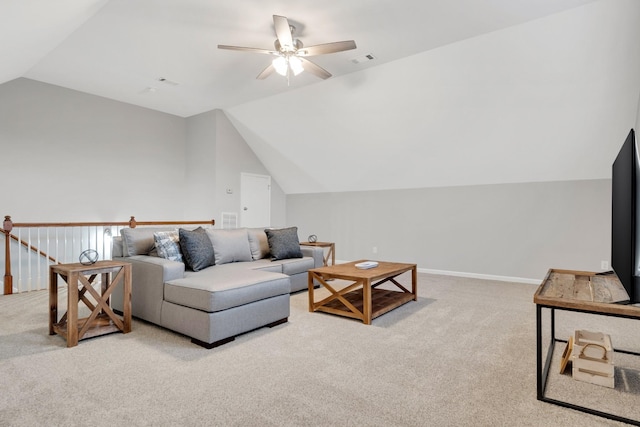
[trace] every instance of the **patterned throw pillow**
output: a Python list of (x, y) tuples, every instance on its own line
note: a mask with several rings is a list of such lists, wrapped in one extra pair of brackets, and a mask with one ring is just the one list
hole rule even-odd
[(183, 259), (179, 244), (179, 236), (178, 232), (174, 230), (175, 231), (155, 232), (154, 235), (155, 246), (160, 257), (175, 261), (183, 262)]
[(278, 260), (292, 258), (302, 258), (303, 256), (300, 246), (297, 231), (297, 227), (288, 227), (290, 228), (278, 229), (265, 229), (272, 258), (272, 260)]
[(214, 252), (212, 243), (205, 229), (199, 227), (192, 231), (181, 228), (179, 230), (179, 240), (186, 265), (194, 271), (198, 271), (215, 264)]

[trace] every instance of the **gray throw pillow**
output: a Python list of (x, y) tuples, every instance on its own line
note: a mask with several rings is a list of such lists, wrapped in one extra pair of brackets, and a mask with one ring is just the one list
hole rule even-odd
[(194, 271), (198, 271), (215, 264), (213, 247), (210, 239), (207, 233), (202, 227), (199, 227), (192, 231), (180, 228), (179, 231), (179, 240), (185, 263), (189, 267)]
[(252, 261), (252, 256), (246, 229), (218, 230), (213, 230), (209, 229), (207, 232), (213, 246), (215, 261), (216, 265), (234, 262)]
[(265, 229), (272, 258), (272, 260), (277, 260), (293, 258), (301, 258), (303, 257), (297, 233), (297, 227), (288, 227), (290, 228), (278, 229)]

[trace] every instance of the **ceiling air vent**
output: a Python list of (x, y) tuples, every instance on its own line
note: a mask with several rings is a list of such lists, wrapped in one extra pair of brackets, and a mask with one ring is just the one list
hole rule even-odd
[(170, 86), (178, 86), (179, 84), (180, 83), (164, 78), (165, 77), (161, 77), (157, 79), (160, 82)]
[(362, 56), (351, 59), (351, 62), (355, 64), (359, 64), (363, 63), (368, 62), (375, 59), (375, 56), (371, 54), (367, 54)]

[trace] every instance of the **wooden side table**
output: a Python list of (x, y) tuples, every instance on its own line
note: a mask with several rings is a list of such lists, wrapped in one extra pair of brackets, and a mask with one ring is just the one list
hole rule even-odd
[[(131, 331), (131, 263), (106, 260), (89, 265), (79, 263), (50, 265), (49, 297), (50, 302), (49, 325), (49, 335), (59, 334), (67, 340), (67, 347), (75, 347), (80, 340), (119, 331), (126, 333)], [(123, 282), (124, 290), (123, 315), (121, 319), (110, 307), (110, 296), (119, 282)], [(58, 275), (68, 284), (67, 311), (58, 321)], [(81, 301), (92, 311), (88, 318), (78, 319), (78, 306)], [(101, 279), (101, 293), (94, 289), (93, 282), (99, 275)], [(93, 302), (87, 294), (93, 297)]]
[(323, 260), (324, 266), (329, 266), (328, 261), (330, 257), (331, 261), (331, 265), (335, 265), (335, 243), (331, 242), (301, 242), (300, 244), (304, 246), (318, 247), (325, 248), (330, 248), (324, 257), (323, 255)]

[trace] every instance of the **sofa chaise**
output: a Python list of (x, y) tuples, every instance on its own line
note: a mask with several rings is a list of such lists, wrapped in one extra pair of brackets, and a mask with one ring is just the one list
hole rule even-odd
[[(324, 265), (322, 248), (299, 246), (296, 227), (280, 229), (241, 229), (227, 230), (198, 228), (194, 230), (165, 228), (138, 228), (122, 228), (120, 237), (113, 238), (112, 258), (132, 263), (132, 315), (136, 317), (191, 337), (193, 342), (207, 348), (213, 348), (231, 341), (238, 335), (266, 326), (272, 327), (287, 321), (290, 311), (290, 293), (307, 288), (307, 270)], [(122, 286), (114, 291), (112, 301), (113, 309), (122, 310)]]

